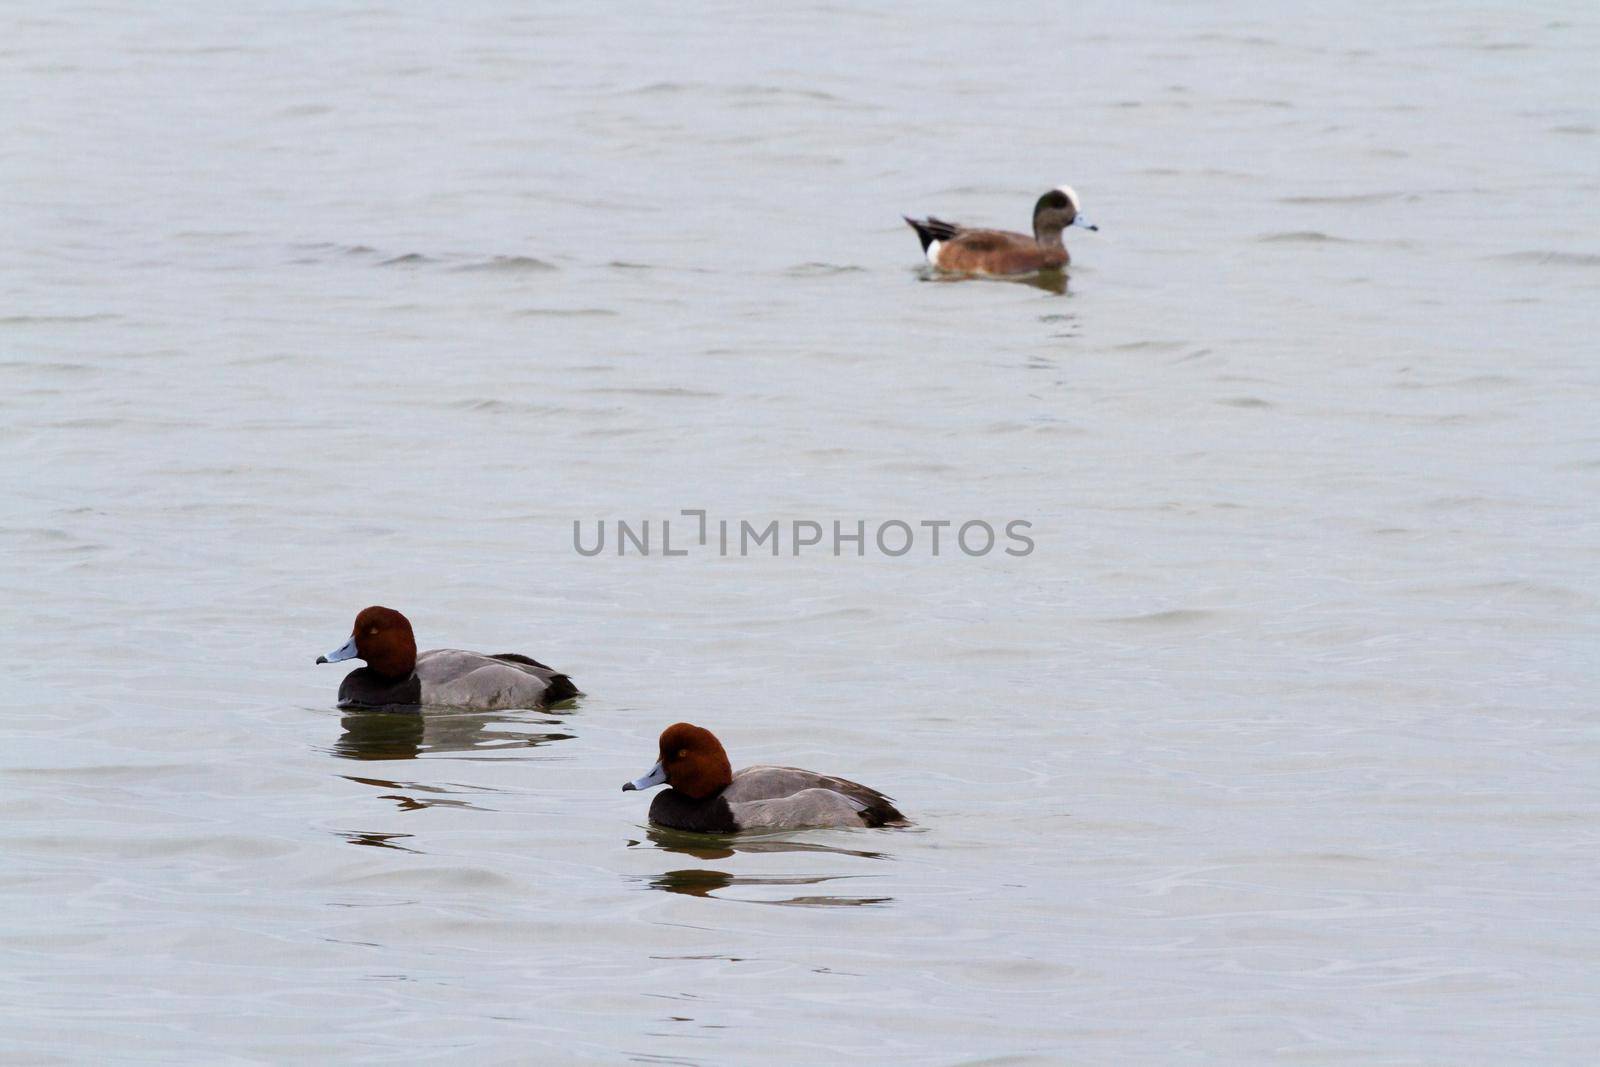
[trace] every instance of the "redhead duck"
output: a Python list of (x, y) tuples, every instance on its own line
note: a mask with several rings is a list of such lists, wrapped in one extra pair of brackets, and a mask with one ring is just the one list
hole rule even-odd
[(1062, 230), (1075, 225), (1096, 232), (1098, 228), (1080, 214), (1077, 194), (1067, 185), (1047, 191), (1037, 202), (1033, 214), (1033, 237), (1007, 231), (968, 228), (931, 217), (921, 221), (907, 217), (905, 221), (917, 232), (928, 260), (937, 269), (950, 272), (989, 275), (1015, 275), (1062, 268), (1071, 261), (1062, 239)]
[(527, 709), (543, 707), (580, 694), (568, 676), (526, 656), (507, 652), (493, 655), (453, 649), (438, 649), (418, 653), (411, 625), (404, 615), (390, 608), (375, 606), (364, 609), (356, 616), (351, 637), (337, 649), (315, 660), (319, 664), (361, 658), (368, 665), (348, 673), (339, 688), (339, 707), (373, 707), (403, 705), (442, 705), (480, 710)]
[(650, 822), (673, 829), (707, 833), (834, 827), (908, 826), (908, 822), (884, 794), (855, 782), (789, 767), (753, 766), (733, 773), (723, 746), (709, 730), (687, 723), (676, 723), (660, 734), (658, 762), (647, 774), (622, 786), (623, 791), (648, 789), (666, 783), (670, 788), (655, 797), (649, 812)]

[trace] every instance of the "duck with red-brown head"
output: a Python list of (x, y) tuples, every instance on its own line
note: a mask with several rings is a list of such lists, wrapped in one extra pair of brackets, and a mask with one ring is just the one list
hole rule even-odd
[(380, 606), (371, 606), (360, 611), (355, 620), (350, 638), (339, 648), (317, 659), (318, 664), (337, 662), (355, 658), (365, 661), (369, 670), (378, 677), (397, 681), (410, 676), (416, 667), (417, 651), (413, 630), (408, 619), (397, 610)]
[(567, 676), (531, 658), (514, 653), (486, 654), (455, 649), (436, 649), (419, 653), (410, 621), (398, 610), (374, 605), (358, 612), (348, 641), (315, 661), (320, 664), (361, 658), (367, 665), (348, 674), (339, 688), (339, 707), (382, 707), (434, 705), (485, 710), (544, 707), (580, 694)]
[(668, 727), (660, 736), (658, 762), (646, 775), (623, 786), (624, 791), (647, 789), (664, 782), (691, 799), (704, 799), (726, 788), (733, 780), (731, 765), (722, 744), (708, 729), (691, 724), (681, 722)]
[(709, 730), (686, 722), (667, 727), (660, 736), (658, 762), (643, 776), (623, 785), (623, 791), (646, 790), (665, 783), (669, 788), (653, 800), (649, 816), (652, 823), (676, 829), (701, 832), (730, 833), (746, 830), (783, 830), (826, 827), (903, 826), (908, 822), (887, 796), (873, 789), (847, 780), (790, 767), (753, 766), (734, 773), (722, 744)]

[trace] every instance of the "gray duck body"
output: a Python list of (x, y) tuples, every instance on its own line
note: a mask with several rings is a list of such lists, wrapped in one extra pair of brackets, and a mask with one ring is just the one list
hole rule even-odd
[(783, 830), (813, 828), (907, 826), (907, 821), (887, 796), (869, 787), (848, 780), (791, 767), (757, 765), (736, 772), (731, 783), (713, 796), (695, 799), (671, 787), (655, 796), (648, 814), (651, 822), (666, 827), (694, 832), (730, 833), (751, 830)]
[(345, 708), (437, 705), (482, 710), (537, 709), (579, 694), (568, 676), (540, 662), (515, 653), (487, 654), (455, 649), (437, 649), (418, 653), (413, 673), (404, 679), (384, 678), (367, 667), (359, 668), (347, 675), (339, 688), (338, 705)]

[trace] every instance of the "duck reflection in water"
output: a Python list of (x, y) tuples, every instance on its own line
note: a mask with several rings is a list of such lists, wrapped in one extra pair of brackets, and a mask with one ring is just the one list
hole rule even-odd
[[(654, 848), (687, 855), (704, 860), (729, 858), (738, 853), (822, 853), (868, 859), (889, 859), (885, 853), (863, 850), (842, 848), (818, 843), (792, 840), (786, 835), (753, 836), (748, 834), (723, 835), (688, 832), (650, 826), (646, 831), (646, 839)], [(628, 841), (628, 847), (638, 847), (643, 843), (635, 839)]]
[(649, 888), (696, 897), (719, 899), (734, 899), (748, 903), (806, 907), (871, 906), (891, 903), (894, 898), (830, 895), (814, 895), (794, 896), (779, 899), (742, 897), (732, 898), (715, 897), (716, 891), (732, 887), (777, 887), (813, 885), (855, 876), (768, 877), (738, 876), (719, 871), (706, 869), (684, 869), (666, 872), (648, 882)]
[(1056, 295), (1065, 295), (1068, 290), (1068, 275), (1064, 270), (1048, 269), (1021, 276), (982, 278), (970, 275), (952, 274), (923, 266), (918, 272), (922, 281), (948, 283), (978, 280), (1028, 286)]
[(445, 794), (468, 791), (477, 792), (486, 791), (465, 786), (445, 785), (430, 785), (422, 783), (396, 781), (347, 775), (341, 775), (345, 780), (381, 789), (401, 791), (379, 794), (378, 799), (394, 801), (402, 812), (425, 810), (429, 808), (453, 808), (480, 811), (494, 810), (465, 800), (449, 799), (439, 795), (420, 797), (412, 793)]
[[(868, 906), (890, 904), (894, 898), (838, 895), (802, 895), (777, 899), (742, 896), (730, 897), (716, 896), (717, 891), (732, 887), (779, 887), (817, 884), (862, 876), (854, 875), (783, 876), (766, 877), (731, 874), (716, 870), (691, 868), (666, 872), (646, 882), (648, 888), (672, 893), (712, 899), (733, 899), (741, 902), (805, 907)], [(738, 854), (809, 853), (878, 860), (890, 858), (884, 853), (838, 847), (773, 835), (753, 838), (748, 835), (710, 835), (650, 827), (645, 834), (651, 847), (704, 860), (726, 859)], [(635, 839), (628, 842), (628, 847), (640, 847), (646, 843)]]
[(341, 720), (343, 732), (333, 746), (333, 754), (342, 758), (367, 761), (413, 759), (425, 753), (483, 751), (509, 748), (538, 747), (575, 736), (557, 728), (564, 725), (563, 719), (516, 711), (477, 713), (411, 711), (407, 712), (364, 711), (347, 714)]
[(389, 849), (421, 855), (420, 850), (396, 843), (399, 841), (411, 839), (414, 835), (401, 833), (388, 833), (353, 831), (339, 831), (336, 835), (356, 845)]

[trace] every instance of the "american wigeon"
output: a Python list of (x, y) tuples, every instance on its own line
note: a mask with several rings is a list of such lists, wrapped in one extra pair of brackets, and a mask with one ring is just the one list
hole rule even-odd
[(368, 664), (349, 673), (339, 687), (339, 707), (368, 707), (438, 705), (478, 710), (527, 709), (539, 708), (580, 694), (568, 676), (526, 656), (513, 653), (488, 654), (452, 649), (438, 649), (418, 653), (411, 625), (403, 613), (375, 605), (357, 614), (350, 638), (337, 649), (315, 660), (319, 664), (360, 658)]
[(729, 833), (747, 830), (783, 830), (807, 828), (908, 826), (908, 822), (887, 797), (871, 788), (850, 781), (790, 767), (754, 766), (733, 773), (723, 746), (709, 730), (687, 723), (676, 723), (659, 736), (659, 760), (647, 774), (622, 786), (623, 791), (644, 790), (666, 783), (670, 788), (655, 797), (648, 813), (651, 822), (664, 827), (694, 832)]
[(1096, 232), (1098, 228), (1080, 214), (1077, 194), (1067, 185), (1047, 191), (1037, 202), (1033, 214), (1034, 237), (1010, 231), (971, 229), (931, 217), (921, 221), (908, 217), (904, 219), (917, 233), (929, 262), (936, 268), (949, 272), (988, 275), (1014, 275), (1046, 270), (1059, 270), (1071, 261), (1062, 239), (1063, 229), (1075, 225)]

